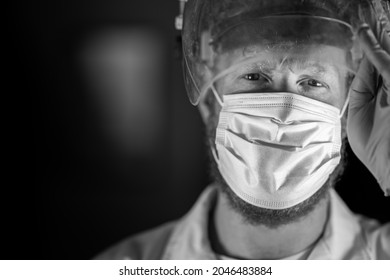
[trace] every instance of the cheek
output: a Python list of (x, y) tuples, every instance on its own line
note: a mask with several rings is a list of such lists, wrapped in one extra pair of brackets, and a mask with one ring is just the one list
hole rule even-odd
[(342, 76), (343, 77), (340, 77), (337, 90), (337, 94), (335, 98), (337, 103), (338, 108), (342, 109), (345, 104), (346, 100), (347, 102), (348, 90), (348, 86), (346, 77)]
[(336, 79), (332, 82), (333, 86), (330, 87), (331, 92), (327, 101), (325, 102), (327, 103), (340, 109), (340, 111), (343, 107), (347, 99), (347, 95), (348, 91), (346, 82), (345, 78), (340, 76), (340, 77)]
[(208, 137), (214, 139), (215, 139), (216, 129), (218, 125), (220, 112), (221, 111), (221, 107), (214, 96), (213, 93), (209, 92), (206, 98), (207, 98), (205, 104), (207, 107), (208, 113), (209, 111), (208, 117), (205, 123), (206, 131)]
[(222, 78), (222, 79), (216, 81), (214, 84), (216, 90), (221, 99), (223, 98), (224, 93), (226, 93), (228, 88), (228, 81), (226, 81), (226, 78)]

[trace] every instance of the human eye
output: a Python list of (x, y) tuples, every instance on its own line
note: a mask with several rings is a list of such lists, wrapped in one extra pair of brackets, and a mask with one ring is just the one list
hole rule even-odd
[(249, 73), (251, 74), (246, 74), (244, 75), (244, 79), (251, 81), (258, 81), (261, 77), (261, 75), (257, 73)]
[(251, 65), (247, 66), (245, 66), (237, 69), (233, 72), (224, 77), (222, 82), (220, 82), (224, 84), (225, 91), (229, 94), (247, 93), (251, 93), (267, 91), (271, 88), (272, 82), (272, 77), (269, 73), (264, 73), (260, 67), (256, 65)]
[(322, 83), (314, 79), (310, 79), (306, 81), (307, 85), (307, 86), (314, 87), (324, 87), (326, 86)]
[(298, 82), (298, 86), (300, 91), (307, 92), (316, 92), (325, 90), (329, 89), (328, 85), (325, 83), (316, 79), (310, 78), (306, 78), (299, 81)]
[(267, 82), (268, 80), (268, 78), (263, 75), (259, 73), (248, 73), (243, 75), (243, 79), (247, 80), (248, 81), (258, 81)]
[(258, 71), (254, 72), (245, 72), (241, 74), (240, 78), (236, 84), (235, 86), (240, 90), (237, 91), (246, 92), (256, 92), (265, 91), (269, 88), (272, 83), (272, 82), (271, 78), (264, 74)]

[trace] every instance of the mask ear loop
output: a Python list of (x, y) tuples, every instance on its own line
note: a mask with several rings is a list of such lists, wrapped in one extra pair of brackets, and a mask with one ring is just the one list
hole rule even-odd
[(217, 91), (214, 86), (214, 84), (211, 84), (210, 88), (212, 91), (217, 101), (222, 108), (224, 104)]
[[(216, 89), (215, 88), (213, 82), (210, 86), (211, 91), (212, 89), (213, 94), (215, 97), (220, 106), (223, 107), (224, 104), (221, 99)], [(209, 139), (211, 151), (214, 159), (217, 164), (218, 166), (219, 164), (219, 158), (213, 144), (211, 140)]]
[(212, 146), (212, 142), (213, 141), (209, 140), (210, 142), (210, 146), (212, 154), (214, 159), (217, 164), (218, 166), (219, 164), (219, 158), (215, 149), (213, 145)]
[[(349, 89), (348, 92), (347, 97), (343, 106), (341, 110), (340, 111), (339, 116), (340, 120), (344, 115), (348, 107), (350, 99), (350, 95), (351, 89)], [(355, 75), (354, 80), (357, 77), (358, 73), (357, 73), (350, 68), (349, 67), (345, 67), (346, 70), (354, 74)], [(352, 56), (354, 56), (354, 53), (352, 53)]]
[(349, 91), (345, 102), (343, 106), (343, 107), (340, 112), (339, 117), (341, 119), (345, 113), (346, 109), (347, 110), (349, 103), (350, 97), (350, 93)]

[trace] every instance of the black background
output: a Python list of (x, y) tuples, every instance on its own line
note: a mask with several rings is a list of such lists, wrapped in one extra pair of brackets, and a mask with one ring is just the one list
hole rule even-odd
[[(3, 145), (4, 150), (11, 153), (11, 160), (6, 162), (7, 168), (3, 170), (11, 179), (4, 179), (4, 190), (13, 194), (3, 194), (3, 234), (4, 250), (0, 250), (2, 259), (89, 259), (108, 246), (131, 234), (180, 217), (189, 210), (199, 194), (209, 182), (207, 171), (207, 160), (201, 120), (196, 109), (188, 102), (182, 80), (181, 63), (177, 58), (175, 41), (177, 34), (172, 23), (178, 11), (177, 1), (91, 0), (43, 1), (20, 2), (2, 12), (10, 15), (9, 32), (4, 34), (6, 50), (3, 58), (11, 63), (6, 68), (4, 95), (12, 97), (12, 102), (3, 102), (6, 123), (11, 125), (11, 132), (5, 135), (13, 145)], [(164, 128), (166, 132), (159, 142), (158, 152), (151, 158), (124, 157), (112, 151), (93, 122), (95, 112), (88, 103), (75, 60), (78, 48), (84, 37), (104, 26), (148, 26), (161, 34), (166, 46), (166, 75), (161, 93), (164, 97), (164, 110), (166, 117)], [(382, 222), (390, 221), (389, 200), (384, 198), (383, 193), (371, 175), (349, 150), (349, 165), (337, 189), (353, 211), (378, 219)]]

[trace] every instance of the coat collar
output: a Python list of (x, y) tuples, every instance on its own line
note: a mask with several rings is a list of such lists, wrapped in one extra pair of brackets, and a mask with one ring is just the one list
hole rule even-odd
[(317, 243), (308, 258), (309, 259), (332, 259), (336, 260), (345, 259), (371, 259), (366, 247), (366, 243), (363, 237), (362, 231), (357, 216), (353, 214), (334, 189), (330, 189), (330, 204), (328, 221), (324, 231), (323, 235)]
[[(183, 217), (178, 223), (169, 240), (167, 246), (163, 255), (163, 259), (173, 259), (175, 260), (182, 259), (214, 260), (218, 258), (213, 251), (210, 244), (208, 227), (210, 212), (215, 204), (218, 192), (216, 186), (212, 185), (204, 190), (193, 207), (188, 214)], [(330, 200), (329, 217), (323, 235), (315, 245), (309, 255), (308, 259), (343, 259), (347, 258), (370, 259), (369, 254), (364, 249), (364, 241), (361, 237), (359, 224), (357, 218), (349, 209), (333, 189), (330, 189)], [(356, 250), (359, 248), (363, 248), (362, 250)]]

